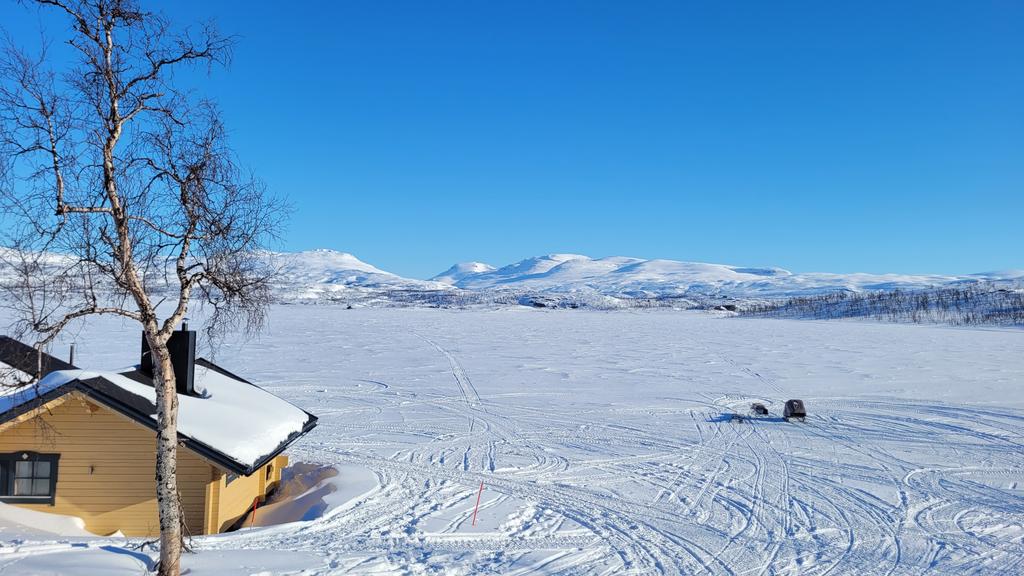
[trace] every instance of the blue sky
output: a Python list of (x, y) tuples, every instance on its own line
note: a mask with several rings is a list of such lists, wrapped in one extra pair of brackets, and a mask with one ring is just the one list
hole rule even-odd
[[(416, 278), (436, 274), (456, 261), (477, 260), (499, 265), (537, 254), (567, 252), (779, 266), (796, 271), (965, 273), (1024, 266), (1024, 2), (801, 2), (405, 1), (259, 2), (187, 0), (163, 8), (181, 22), (216, 18), (224, 31), (240, 37), (233, 65), (202, 80), (202, 88), (221, 103), (240, 158), (296, 207), (282, 249), (326, 247), (350, 252), (382, 268)], [(0, 21), (21, 42), (30, 42), (40, 21), (56, 37), (61, 26), (13, 2), (0, 6)]]

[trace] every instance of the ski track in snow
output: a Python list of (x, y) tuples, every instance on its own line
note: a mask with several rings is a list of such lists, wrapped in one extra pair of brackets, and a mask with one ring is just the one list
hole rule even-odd
[[(794, 575), (1009, 574), (1024, 571), (1024, 365), (1020, 353), (1024, 332), (883, 325), (728, 319), (693, 313), (616, 313), (499, 311), (355, 310), (295, 306), (274, 308), (268, 334), (221, 354), (224, 364), (320, 416), (320, 426), (291, 450), (293, 461), (360, 464), (376, 472), (380, 487), (318, 520), (197, 539), (198, 548), (309, 550), (325, 558), (322, 573), (479, 573)], [(784, 399), (803, 397), (810, 413), (805, 423), (785, 423), (779, 416)], [(726, 415), (747, 410), (751, 401), (768, 401), (772, 416), (732, 423)], [(485, 483), (478, 527), (469, 525), (479, 483)], [(134, 333), (116, 337), (134, 343)]]

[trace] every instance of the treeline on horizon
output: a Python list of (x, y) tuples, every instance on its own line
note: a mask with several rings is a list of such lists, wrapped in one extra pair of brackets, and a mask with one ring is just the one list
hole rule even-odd
[(1024, 285), (1009, 286), (981, 283), (921, 290), (892, 290), (872, 292), (837, 292), (811, 296), (793, 297), (780, 302), (757, 303), (744, 307), (743, 314), (747, 316), (775, 318), (820, 319), (862, 318), (893, 322), (928, 323), (943, 323), (958, 326), (992, 325), (1001, 326), (1024, 326)]

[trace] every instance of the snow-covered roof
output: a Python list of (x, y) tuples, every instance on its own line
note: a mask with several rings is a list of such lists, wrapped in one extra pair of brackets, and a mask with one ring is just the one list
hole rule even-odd
[(16, 367), (10, 365), (0, 360), (0, 395), (2, 395), (4, 389), (20, 386), (31, 380), (31, 375)]
[(13, 408), (37, 397), (40, 389), (38, 385), (30, 385), (35, 379), (35, 375), (41, 366), (44, 374), (55, 370), (72, 369), (72, 365), (44, 353), (40, 355), (34, 348), (7, 336), (0, 336), (0, 416)]
[[(285, 449), (288, 445), (317, 425), (315, 416), (200, 357), (195, 364), (195, 386), (198, 396), (179, 394), (178, 434), (185, 446), (232, 472), (248, 475)], [(72, 367), (50, 372), (35, 384), (0, 388), (0, 422), (8, 420), (41, 404), (73, 391), (78, 391), (152, 429), (156, 428), (155, 390), (151, 379), (135, 367), (107, 372), (83, 370)]]

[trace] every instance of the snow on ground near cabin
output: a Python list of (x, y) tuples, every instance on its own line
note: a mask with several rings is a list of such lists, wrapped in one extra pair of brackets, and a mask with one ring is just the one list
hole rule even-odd
[[(188, 558), (197, 571), (248, 574), (240, 563), (284, 550), (273, 573), (305, 570), (305, 574), (365, 573), (794, 574), (1008, 574), (1024, 572), (1024, 343), (1024, 331), (862, 323), (740, 319), (685, 312), (478, 311), (281, 306), (273, 309), (268, 329), (260, 338), (222, 350), (216, 361), (321, 417), (319, 426), (289, 451), (293, 462), (344, 466), (331, 481), (340, 487), (365, 482), (368, 469), (379, 485), (297, 522), (196, 539), (199, 555)], [(104, 367), (131, 363), (138, 337), (134, 326), (104, 319), (78, 336), (79, 363)], [(803, 398), (810, 413), (807, 423), (785, 423), (778, 416), (783, 399)], [(772, 417), (732, 424), (726, 415), (755, 401), (767, 401)], [(71, 557), (74, 552), (40, 552), (31, 561)], [(480, 484), (484, 486), (476, 527), (470, 524)], [(54, 543), (37, 535), (21, 545)], [(0, 554), (0, 568), (19, 569)]]
[[(16, 506), (0, 503), (0, 574), (63, 575), (141, 575), (154, 571), (157, 556), (151, 545), (144, 545), (141, 539), (128, 540), (119, 534), (103, 537), (88, 532), (79, 518), (24, 509)], [(339, 513), (351, 507), (358, 497), (377, 488), (377, 478), (372, 472), (359, 466), (300, 466), (285, 471), (282, 487), (272, 503), (258, 510), (259, 517), (251, 523), (258, 526), (275, 521), (280, 524), (321, 517), (327, 513)], [(217, 549), (207, 547), (195, 553), (183, 555), (182, 573), (191, 576), (229, 576), (318, 573), (325, 568), (324, 560), (317, 553), (281, 550)], [(292, 477), (295, 468), (304, 470), (311, 483), (306, 485)], [(209, 538), (235, 538), (241, 532)], [(275, 529), (289, 529), (287, 524)], [(341, 474), (347, 480), (339, 483)]]
[(79, 518), (36, 511), (0, 502), (0, 536), (6, 546), (0, 547), (0, 554), (12, 552), (11, 543), (23, 538), (53, 535), (80, 536), (94, 536), (84, 528), (84, 522)]

